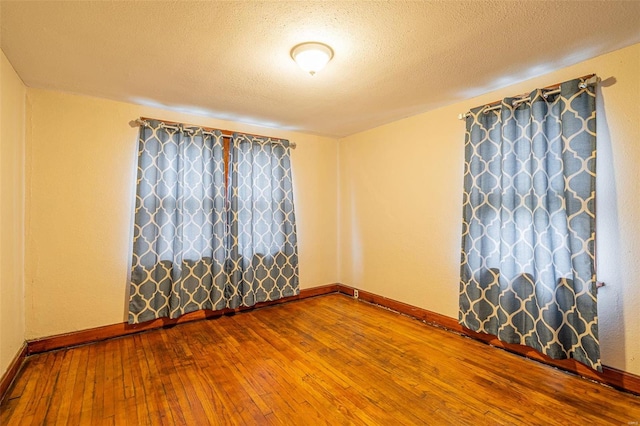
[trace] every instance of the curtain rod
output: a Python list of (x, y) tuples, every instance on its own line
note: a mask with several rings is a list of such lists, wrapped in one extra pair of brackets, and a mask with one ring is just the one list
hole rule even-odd
[[(233, 133), (241, 133), (228, 130), (217, 129), (209, 127), (205, 127), (196, 125), (184, 124), (172, 121), (146, 117), (141, 117), (133, 121), (140, 126), (149, 126), (148, 120), (153, 120), (158, 121), (164, 124), (164, 127), (177, 130), (181, 124), (189, 133), (194, 131), (188, 127), (202, 128), (203, 134), (214, 135), (213, 131), (219, 130), (222, 134), (222, 138), (232, 138)], [(262, 139), (270, 139), (275, 142), (279, 142), (285, 139), (247, 133), (243, 133), (247, 135)], [(293, 150), (298, 145), (294, 142), (289, 141), (289, 145)]]
[[(578, 78), (582, 81), (578, 86), (582, 89), (586, 88), (589, 85), (597, 83), (599, 81), (599, 77), (595, 74), (588, 74)], [(541, 95), (546, 99), (548, 96), (560, 93), (560, 85), (563, 83), (557, 83), (542, 88), (541, 90), (547, 90)], [(501, 108), (502, 100), (499, 100), (486, 104), (482, 112), (486, 113), (490, 111), (496, 110)], [(528, 93), (512, 97), (520, 99), (514, 100), (512, 106), (516, 107), (522, 103), (530, 101), (531, 99)], [(465, 113), (458, 114), (458, 120), (464, 120), (472, 113), (468, 111)]]

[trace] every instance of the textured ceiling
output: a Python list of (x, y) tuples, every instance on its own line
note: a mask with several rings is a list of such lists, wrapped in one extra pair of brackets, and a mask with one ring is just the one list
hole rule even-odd
[[(640, 41), (640, 1), (555, 1), (301, 2), (276, 1), (270, 2), (135, 2), (0, 2), (2, 49), (26, 85), (182, 110), (213, 117), (338, 137), (348, 135), (542, 74)], [(289, 57), (290, 48), (304, 41), (322, 41), (335, 49), (334, 59), (314, 78), (302, 72)]]

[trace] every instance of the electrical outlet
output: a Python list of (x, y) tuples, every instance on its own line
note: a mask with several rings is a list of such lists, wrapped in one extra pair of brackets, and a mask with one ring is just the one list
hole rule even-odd
[(360, 298), (359, 297), (359, 291), (356, 289), (354, 289), (353, 293), (353, 297), (356, 299)]

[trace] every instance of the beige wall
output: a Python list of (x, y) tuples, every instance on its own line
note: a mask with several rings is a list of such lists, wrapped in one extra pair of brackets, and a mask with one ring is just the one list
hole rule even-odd
[(24, 223), (25, 163), (24, 159), (25, 141), (25, 102), (26, 88), (3, 53), (0, 51), (0, 201), (0, 371), (0, 378), (24, 343), (25, 319), (24, 294)]
[(138, 128), (129, 126), (129, 121), (144, 116), (288, 138), (298, 144), (292, 155), (296, 208), (298, 227), (301, 288), (305, 288), (337, 282), (337, 140), (280, 130), (267, 129), (119, 102), (42, 90), (27, 89), (27, 114), (29, 122), (27, 133), (27, 196), (26, 301), (26, 338), (30, 339), (125, 321), (131, 246)]
[(598, 147), (597, 210), (598, 278), (607, 284), (599, 293), (599, 314), (602, 357), (604, 363), (640, 375), (640, 261), (638, 257), (640, 250), (640, 116), (640, 45), (635, 45), (529, 81), (446, 107), (347, 137), (339, 142), (340, 183), (339, 200), (340, 219), (339, 276), (342, 283), (457, 318), (460, 255), (464, 122), (458, 120), (457, 115), (481, 104), (594, 72), (604, 79), (597, 104)]

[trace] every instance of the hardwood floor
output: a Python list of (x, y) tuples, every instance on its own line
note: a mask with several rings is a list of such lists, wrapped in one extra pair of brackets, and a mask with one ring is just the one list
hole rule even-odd
[(339, 294), (334, 294), (188, 324), (29, 357), (0, 407), (0, 425), (47, 424), (155, 424), (310, 424), (529, 424), (606, 424), (637, 425), (640, 420), (640, 398), (600, 385), (538, 363)]

